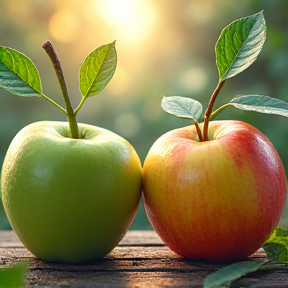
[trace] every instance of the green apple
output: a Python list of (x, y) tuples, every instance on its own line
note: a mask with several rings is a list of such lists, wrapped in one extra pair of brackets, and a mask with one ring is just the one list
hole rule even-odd
[(47, 261), (72, 262), (80, 262), (92, 260), (106, 255), (119, 243), (129, 227), (135, 215), (140, 197), (142, 170), (139, 158), (132, 146), (124, 139), (110, 131), (89, 125), (79, 124), (80, 139), (69, 138), (68, 122), (47, 122), (43, 121), (31, 124), (22, 129), (14, 138), (7, 152), (2, 169), (2, 194), (4, 207), (11, 225), (24, 245), (36, 256)]
[(247, 257), (260, 248), (277, 225), (284, 207), (286, 195), (286, 175), (281, 161), (275, 149), (269, 140), (257, 129), (246, 123), (238, 121), (211, 121), (209, 128), (208, 141), (200, 142), (194, 125), (173, 130), (160, 137), (152, 146), (146, 158), (143, 169), (143, 190), (145, 209), (148, 217), (154, 229), (171, 250), (183, 257), (197, 259), (234, 260)]
[(142, 177), (142, 167), (138, 156), (133, 147), (123, 138), (107, 130), (95, 126), (77, 123), (76, 116), (86, 99), (102, 91), (114, 74), (117, 60), (115, 42), (99, 47), (90, 53), (81, 66), (79, 78), (82, 98), (77, 108), (72, 108), (60, 62), (51, 43), (47, 42), (43, 46), (52, 61), (62, 92), (65, 104), (65, 109), (43, 93), (38, 71), (30, 59), (16, 50), (0, 46), (0, 86), (19, 96), (30, 97), (34, 96), (46, 99), (66, 115), (68, 122), (37, 122), (24, 127), (13, 139), (4, 160), (1, 180), (3, 204), (10, 223), (22, 242), (31, 252), (42, 260), (72, 263), (91, 261), (107, 255), (121, 240), (134, 218), (140, 198)]

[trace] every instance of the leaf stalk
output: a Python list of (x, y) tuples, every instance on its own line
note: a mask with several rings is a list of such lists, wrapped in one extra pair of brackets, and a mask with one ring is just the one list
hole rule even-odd
[(39, 92), (38, 92), (41, 96), (42, 97), (48, 101), (57, 108), (63, 113), (67, 116), (67, 111), (61, 106), (53, 100), (44, 94)]
[(196, 130), (199, 141), (202, 142), (203, 140), (202, 132), (201, 131), (199, 124), (195, 119), (194, 122), (194, 123)]
[(229, 106), (233, 106), (229, 103), (228, 103), (226, 104), (225, 104), (222, 106), (218, 108), (213, 112), (211, 114), (209, 118), (209, 121), (213, 120), (216, 115), (221, 111), (227, 107)]
[(86, 99), (87, 98), (83, 96), (79, 104), (75, 110), (74, 112), (76, 116), (77, 114), (83, 105)]

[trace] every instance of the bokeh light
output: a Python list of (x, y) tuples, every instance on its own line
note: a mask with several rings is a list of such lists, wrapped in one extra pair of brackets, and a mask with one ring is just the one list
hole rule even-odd
[(78, 16), (74, 11), (65, 10), (61, 10), (54, 13), (49, 22), (49, 29), (51, 34), (53, 38), (60, 42), (66, 43), (74, 41), (78, 38), (80, 31), (80, 20)]
[(144, 41), (150, 35), (154, 28), (156, 24), (157, 14), (155, 7), (155, 1), (149, 0), (120, 0), (122, 1), (114, 0), (92, 0), (86, 4), (86, 14), (88, 18), (92, 21), (100, 16), (109, 26), (117, 31), (128, 41), (133, 43), (138, 42)]
[(202, 91), (207, 84), (208, 79), (206, 74), (204, 70), (200, 67), (194, 66), (196, 67), (193, 67), (189, 68), (182, 73), (179, 80), (182, 85), (188, 90), (186, 91), (191, 91), (191, 93), (196, 93)]
[(115, 119), (115, 127), (120, 133), (122, 135), (126, 138), (128, 138), (132, 137), (136, 135), (140, 132), (141, 125), (139, 119), (136, 114), (130, 113), (124, 113), (120, 115)]

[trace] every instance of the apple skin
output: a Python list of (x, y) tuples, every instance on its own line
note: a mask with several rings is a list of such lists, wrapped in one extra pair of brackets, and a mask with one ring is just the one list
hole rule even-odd
[(31, 124), (23, 128), (14, 138), (7, 152), (3, 165), (1, 178), (3, 205), (11, 225), (24, 245), (35, 255), (42, 260), (57, 262), (76, 263), (94, 260), (105, 256), (116, 246), (126, 233), (135, 216), (141, 193), (142, 167), (138, 156), (133, 147), (123, 138), (107, 130), (90, 125), (78, 124), (80, 133), (83, 139), (71, 139), (68, 135), (68, 123), (43, 121)]
[(214, 260), (218, 261), (242, 259), (247, 257), (260, 248), (278, 223), (285, 203), (286, 195), (286, 177), (282, 163), (272, 143), (258, 130), (245, 122), (227, 121), (211, 121), (209, 125), (209, 141), (199, 142), (197, 136), (194, 125), (170, 131), (159, 138), (152, 146), (145, 160), (143, 168), (143, 194), (146, 213), (154, 229), (171, 250), (185, 258)]

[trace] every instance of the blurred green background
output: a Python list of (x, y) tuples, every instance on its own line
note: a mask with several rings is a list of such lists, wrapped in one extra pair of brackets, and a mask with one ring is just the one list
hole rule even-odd
[[(79, 121), (103, 127), (123, 136), (134, 146), (143, 162), (150, 147), (157, 138), (169, 130), (191, 124), (190, 121), (178, 119), (162, 111), (160, 104), (162, 96), (175, 95), (193, 97), (206, 105), (218, 81), (218, 74), (215, 62), (214, 47), (222, 29), (235, 19), (253, 14), (263, 10), (268, 26), (267, 40), (257, 61), (246, 71), (226, 83), (216, 102), (215, 108), (241, 94), (258, 94), (267, 95), (288, 101), (288, 0), (243, 0), (239, 1), (213, 0), (55, 0), (0, 0), (0, 45), (8, 46), (22, 52), (32, 59), (40, 73), (45, 94), (62, 104), (62, 99), (55, 75), (49, 60), (41, 46), (46, 40), (51, 40), (61, 60), (74, 107), (79, 103), (81, 97), (78, 86), (78, 73), (80, 65), (88, 54), (97, 47), (115, 40), (118, 54), (118, 64), (115, 75), (106, 89), (97, 96), (87, 100), (78, 117)], [(0, 164), (10, 143), (17, 132), (29, 123), (42, 120), (65, 120), (64, 116), (50, 104), (41, 98), (23, 98), (10, 94), (4, 90), (0, 90)], [(224, 119), (230, 118), (243, 120), (257, 127), (273, 142), (282, 159), (287, 172), (288, 166), (288, 119), (275, 116), (270, 116), (228, 108), (217, 117)], [(138, 213), (131, 229), (151, 229), (141, 203)], [(2, 207), (0, 204), (0, 228), (8, 229), (9, 225)], [(288, 228), (287, 207), (280, 224)]]

